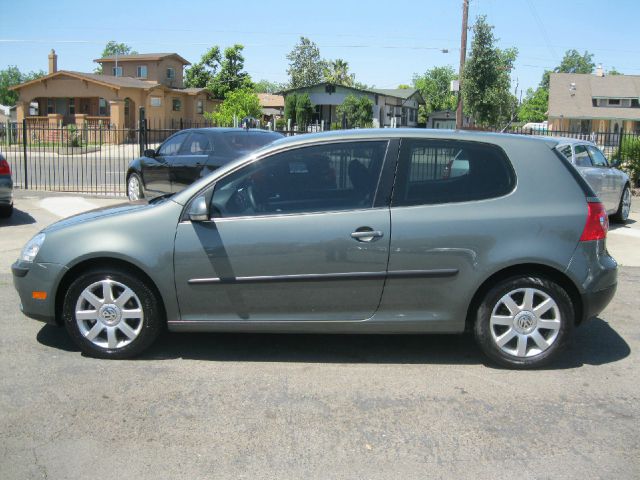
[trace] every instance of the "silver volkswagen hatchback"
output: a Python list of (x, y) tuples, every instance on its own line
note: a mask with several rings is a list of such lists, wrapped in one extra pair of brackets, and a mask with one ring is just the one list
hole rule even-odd
[(85, 354), (105, 358), (129, 358), (148, 348), (163, 328), (178, 332), (431, 333), (473, 332), (483, 352), (496, 364), (517, 368), (537, 367), (551, 361), (568, 341), (575, 326), (600, 313), (613, 297), (617, 282), (617, 264), (605, 249), (608, 220), (604, 206), (571, 163), (557, 152), (558, 140), (499, 134), (424, 130), (380, 129), (306, 135), (281, 140), (223, 167), (177, 194), (152, 201), (85, 213), (49, 226), (27, 243), (12, 271), (26, 316), (64, 326)]

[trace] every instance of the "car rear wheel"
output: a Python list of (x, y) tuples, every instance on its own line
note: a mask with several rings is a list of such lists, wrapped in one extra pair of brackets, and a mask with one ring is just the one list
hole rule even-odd
[(566, 292), (560, 285), (543, 277), (529, 276), (520, 276), (501, 281), (487, 293), (478, 310), (474, 328), (476, 340), (485, 354), (495, 363), (506, 367), (523, 369), (540, 367), (551, 361), (563, 347), (574, 325), (575, 315), (571, 300)]
[(631, 206), (631, 191), (628, 185), (626, 185), (621, 196), (618, 211), (614, 214), (613, 218), (616, 223), (625, 223), (629, 217)]
[(142, 186), (142, 182), (140, 176), (136, 173), (132, 173), (129, 177), (127, 183), (127, 194), (130, 201), (136, 201), (144, 198), (144, 194)]
[(71, 284), (64, 299), (63, 316), (65, 327), (82, 352), (92, 357), (120, 359), (133, 357), (149, 347), (157, 337), (164, 324), (162, 317), (160, 304), (153, 290), (147, 285), (129, 272), (111, 269), (100, 269), (86, 272)]
[(9, 205), (6, 205), (0, 206), (0, 218), (7, 218), (11, 216), (13, 212), (13, 204)]

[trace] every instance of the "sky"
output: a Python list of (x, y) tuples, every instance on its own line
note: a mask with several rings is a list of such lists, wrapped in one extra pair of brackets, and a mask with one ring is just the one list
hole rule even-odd
[[(462, 0), (367, 1), (333, 0), (309, 1), (237, 1), (93, 0), (71, 1), (0, 0), (0, 70), (14, 64), (22, 71), (47, 70), (47, 55), (52, 47), (58, 52), (58, 69), (92, 72), (107, 40), (125, 42), (140, 53), (176, 52), (194, 64), (211, 45), (224, 47), (239, 43), (244, 45), (245, 68), (254, 80), (287, 81), (287, 55), (303, 35), (318, 44), (322, 56), (327, 59), (341, 58), (347, 61), (357, 80), (377, 88), (395, 88), (400, 84), (410, 84), (414, 76), (436, 66), (451, 65), (457, 71), (459, 66)], [(486, 15), (501, 48), (517, 47), (519, 53), (512, 76), (513, 87), (523, 91), (538, 84), (545, 69), (552, 69), (559, 64), (565, 51), (572, 48), (593, 53), (595, 62), (608, 70), (614, 67), (622, 73), (640, 75), (640, 45), (634, 24), (640, 13), (640, 0), (470, 0), (469, 25), (479, 15)]]

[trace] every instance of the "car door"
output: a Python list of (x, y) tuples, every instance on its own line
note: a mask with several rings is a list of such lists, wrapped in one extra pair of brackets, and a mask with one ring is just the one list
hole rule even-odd
[[(453, 140), (419, 139), (402, 139), (391, 208), (392, 236), (387, 280), (376, 321), (408, 325), (413, 330), (420, 328), (430, 331), (452, 332), (461, 330), (464, 325), (467, 307), (482, 275), (482, 264), (486, 262), (503, 230), (517, 229), (524, 231), (526, 220), (520, 220), (512, 213), (509, 194), (516, 187), (513, 170), (503, 151), (494, 145)], [(455, 158), (466, 160), (458, 164), (455, 176), (450, 175), (450, 166)], [(488, 222), (501, 225), (498, 230), (489, 233)]]
[(622, 191), (621, 178), (617, 175), (616, 170), (610, 167), (606, 158), (602, 152), (596, 146), (588, 145), (587, 148), (591, 157), (593, 166), (598, 169), (602, 180), (602, 189), (603, 193), (601, 199), (604, 203), (607, 210), (610, 212), (618, 207), (618, 205)]
[(604, 175), (602, 168), (594, 166), (588, 150), (588, 145), (582, 144), (574, 145), (574, 165), (589, 184), (601, 201), (607, 204), (608, 193), (605, 188)]
[(158, 149), (153, 161), (143, 164), (142, 169), (143, 178), (145, 185), (145, 189), (155, 195), (171, 193), (171, 182), (170, 173), (171, 163), (180, 150), (181, 145), (186, 138), (188, 134), (187, 132), (179, 132), (166, 140)]
[(170, 169), (171, 187), (172, 191), (176, 193), (200, 178), (206, 165), (210, 148), (208, 136), (202, 132), (195, 131), (190, 133), (188, 137), (183, 143), (178, 153), (172, 160)]
[(208, 222), (181, 221), (177, 229), (174, 258), (176, 288), (182, 321), (252, 322), (347, 321), (364, 321), (374, 314), (381, 298), (389, 253), (390, 223), (388, 203), (394, 165), (385, 171), (387, 181), (379, 183), (388, 145), (387, 140), (333, 143), (297, 148), (270, 155), (225, 176), (206, 192), (213, 216)]

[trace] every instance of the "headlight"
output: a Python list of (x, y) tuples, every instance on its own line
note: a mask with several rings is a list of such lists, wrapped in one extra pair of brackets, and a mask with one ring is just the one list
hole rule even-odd
[(20, 260), (29, 262), (33, 262), (41, 247), (45, 239), (45, 233), (40, 233), (33, 237), (24, 247), (21, 252), (20, 256)]

